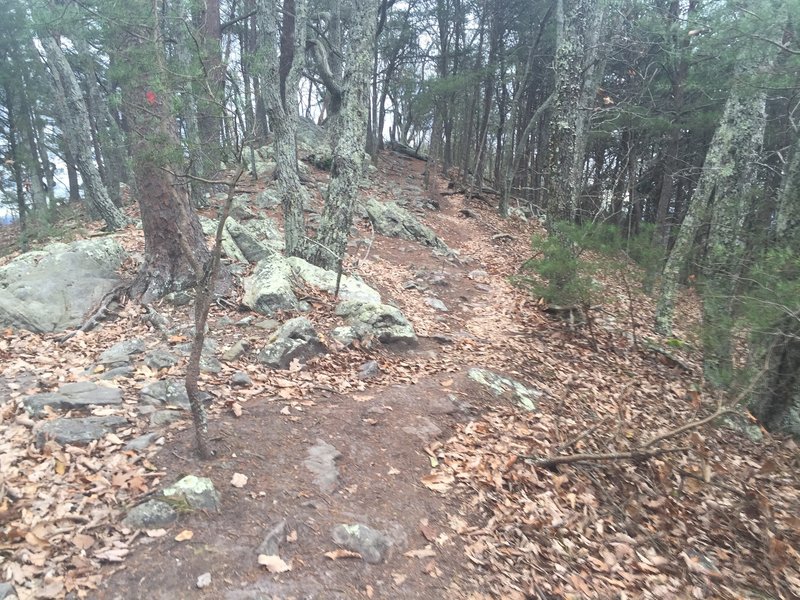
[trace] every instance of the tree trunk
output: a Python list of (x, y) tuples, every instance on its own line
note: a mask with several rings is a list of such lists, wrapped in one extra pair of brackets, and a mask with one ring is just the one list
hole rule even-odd
[(90, 213), (101, 215), (109, 230), (116, 230), (125, 226), (127, 222), (125, 215), (114, 205), (101, 179), (99, 171), (92, 152), (88, 111), (77, 79), (59, 45), (53, 37), (43, 36), (41, 40), (56, 88), (62, 116), (62, 132), (82, 178), (86, 192), (86, 201), (90, 208)]
[(352, 18), (345, 54), (345, 65), (341, 111), (335, 125), (335, 142), (329, 188), (315, 244), (309, 247), (309, 262), (328, 269), (340, 268), (346, 249), (353, 208), (364, 166), (370, 71), (375, 41), (379, 0), (351, 0)]
[[(299, 179), (296, 140), (298, 109), (296, 98), (300, 75), (304, 65), (306, 14), (306, 0), (284, 0), (280, 12), (276, 0), (258, 0), (258, 20), (262, 58), (260, 65), (261, 95), (264, 99), (272, 127), (278, 188), (283, 204), (285, 243), (286, 255), (304, 256), (307, 238), (303, 208), (305, 197), (304, 189)], [(279, 13), (284, 15), (278, 27)]]
[(181, 164), (183, 155), (174, 116), (171, 111), (172, 99), (168, 90), (161, 80), (166, 70), (159, 24), (160, 16), (149, 1), (137, 0), (126, 5), (132, 13), (128, 22), (138, 24), (135, 32), (128, 28), (118, 32), (119, 59), (129, 66), (123, 86), (123, 104), (130, 132), (129, 137), (136, 193), (140, 208), (145, 241), (145, 260), (132, 287), (132, 295), (148, 303), (172, 291), (184, 289), (195, 284), (210, 256), (198, 218), (191, 206), (186, 188), (176, 181), (176, 166)]

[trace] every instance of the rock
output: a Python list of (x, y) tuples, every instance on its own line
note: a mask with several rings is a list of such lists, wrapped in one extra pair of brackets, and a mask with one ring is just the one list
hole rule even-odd
[(156, 442), (161, 436), (161, 434), (157, 432), (151, 432), (137, 437), (127, 443), (124, 447), (125, 450), (141, 451), (144, 450)]
[(200, 358), (200, 371), (204, 373), (211, 373), (216, 374), (222, 371), (222, 365), (220, 361), (215, 357), (211, 355), (203, 353)]
[(194, 295), (190, 291), (184, 290), (180, 290), (166, 294), (163, 298), (164, 301), (175, 306), (185, 306), (191, 304), (194, 299)]
[(314, 475), (314, 482), (320, 489), (323, 493), (330, 493), (335, 489), (338, 482), (339, 475), (339, 471), (336, 465), (336, 460), (341, 457), (341, 453), (333, 446), (323, 440), (317, 440), (316, 444), (308, 449), (308, 454), (304, 464), (307, 469)]
[(36, 394), (24, 399), (23, 406), (28, 413), (36, 417), (43, 416), (46, 407), (56, 410), (66, 411), (76, 409), (85, 409), (93, 405), (110, 406), (123, 404), (121, 392), (117, 387), (107, 387), (99, 386), (91, 382), (66, 383), (60, 387), (57, 392)]
[(61, 445), (84, 445), (101, 438), (105, 435), (128, 424), (127, 418), (117, 416), (107, 416), (99, 417), (94, 416), (81, 418), (61, 418), (37, 424), (34, 428), (34, 433), (37, 447), (42, 448), (47, 440), (52, 440)]
[(17, 598), (17, 594), (14, 586), (10, 583), (0, 583), (0, 600), (10, 599)]
[[(247, 262), (247, 260), (233, 239), (226, 226), (223, 232), (222, 239), (222, 249), (225, 256), (235, 262)], [(216, 232), (218, 227), (218, 222), (200, 215), (198, 216), (204, 235), (212, 237), (216, 236)]]
[(73, 242), (69, 244), (59, 243), (50, 244), (40, 251), (26, 252), (0, 268), (0, 326), (12, 326), (36, 332), (52, 332), (80, 326), (101, 301), (120, 281), (116, 272), (127, 254), (113, 237), (103, 237)]
[(186, 409), (190, 408), (189, 400), (184, 381), (176, 379), (164, 379), (144, 386), (140, 391), (140, 399), (143, 403), (155, 406), (176, 406), (180, 408)]
[(220, 501), (219, 494), (215, 488), (213, 482), (209, 479), (205, 477), (199, 477), (192, 475), (187, 475), (173, 485), (166, 488), (161, 493), (166, 497), (181, 499), (191, 508), (196, 509), (217, 510)]
[(239, 221), (249, 220), (258, 217), (252, 209), (250, 205), (250, 196), (247, 194), (240, 194), (232, 198), (231, 207), (229, 217)]
[(280, 327), (280, 322), (274, 319), (265, 319), (255, 324), (255, 327), (263, 330), (268, 332), (276, 330)]
[(222, 356), (222, 359), (227, 362), (231, 362), (239, 358), (246, 353), (250, 346), (250, 343), (244, 339), (240, 339), (224, 352)]
[(151, 499), (143, 503), (132, 508), (123, 520), (122, 525), (131, 529), (156, 529), (170, 526), (177, 520), (178, 514), (176, 510), (171, 506), (163, 501)]
[(738, 414), (730, 414), (719, 418), (718, 423), (726, 428), (737, 432), (745, 436), (751, 441), (755, 443), (760, 443), (764, 441), (764, 435), (760, 426), (749, 421), (744, 415)]
[(268, 188), (260, 192), (256, 197), (256, 207), (263, 209), (272, 209), (281, 205), (281, 201), (275, 190)]
[(206, 572), (197, 577), (196, 586), (199, 590), (207, 587), (211, 585), (212, 579), (210, 572)]
[(370, 219), (379, 234), (418, 242), (428, 246), (449, 253), (449, 248), (431, 229), (419, 222), (417, 218), (394, 202), (382, 203), (373, 198), (369, 198), (364, 205)]
[(252, 387), (252, 381), (249, 375), (245, 372), (240, 371), (235, 373), (231, 378), (230, 382), (232, 387)]
[(261, 350), (258, 356), (259, 362), (276, 369), (287, 369), (293, 359), (306, 360), (312, 356), (326, 351), (313, 326), (309, 320), (303, 317), (297, 317), (288, 321), (274, 334), (271, 342)]
[(377, 361), (372, 360), (364, 363), (359, 367), (358, 378), (364, 380), (371, 379), (380, 375), (381, 374), (381, 370)]
[(177, 356), (164, 349), (157, 349), (145, 356), (145, 364), (152, 369), (157, 370), (168, 368), (175, 365), (179, 360)]
[(234, 219), (229, 218), (226, 224), (226, 230), (247, 262), (255, 264), (275, 253), (273, 249), (260, 241), (258, 237), (246, 227), (242, 226)]
[(426, 297), (424, 300), (425, 304), (430, 307), (441, 312), (449, 312), (447, 306), (440, 299), (432, 297)]
[(119, 366), (104, 372), (100, 375), (100, 380), (112, 380), (123, 377), (129, 377), (134, 374), (135, 370), (132, 366)]
[(243, 282), (244, 292), (242, 302), (245, 306), (259, 313), (270, 316), (281, 310), (298, 310), (298, 301), (292, 289), (292, 271), (287, 261), (278, 254), (259, 261), (252, 276), (245, 278)]
[(363, 339), (363, 332), (367, 331), (369, 335), (386, 344), (395, 342), (416, 343), (417, 338), (413, 328), (399, 309), (389, 305), (372, 303), (364, 303), (353, 301), (342, 301), (335, 309), (336, 314), (345, 318), (349, 325), (354, 328), (353, 333)]
[(532, 411), (537, 409), (537, 401), (544, 393), (534, 388), (530, 388), (511, 378), (503, 376), (488, 370), (480, 368), (471, 368), (468, 373), (469, 378), (487, 388), (496, 398), (505, 395), (509, 395), (518, 406), (528, 411)]
[(132, 339), (119, 342), (101, 353), (98, 359), (98, 363), (108, 367), (123, 366), (131, 362), (131, 355), (143, 353), (145, 349), (145, 343), (140, 339)]
[(484, 270), (477, 269), (469, 272), (468, 274), (468, 278), (475, 281), (479, 283), (485, 283), (488, 279), (488, 273)]
[(332, 540), (338, 545), (348, 550), (359, 553), (364, 561), (371, 564), (378, 564), (384, 560), (392, 542), (386, 535), (363, 524), (341, 524), (334, 527), (332, 531)]
[(409, 425), (402, 428), (404, 432), (408, 433), (417, 437), (421, 440), (426, 443), (439, 436), (442, 432), (440, 428), (428, 418), (424, 417), (419, 417), (416, 425)]
[(239, 327), (248, 327), (252, 325), (256, 318), (252, 315), (249, 315), (239, 320), (234, 322), (233, 324)]
[(256, 553), (271, 556), (275, 556), (279, 554), (279, 546), (286, 540), (287, 528), (287, 521), (282, 519), (270, 527), (264, 539), (257, 549)]
[(490, 292), (492, 289), (490, 285), (486, 284), (478, 283), (479, 284), (475, 284), (475, 288), (483, 292)]
[(331, 167), (333, 154), (331, 144), (325, 131), (322, 127), (316, 124), (313, 120), (305, 118), (299, 118), (297, 126), (297, 146), (298, 158), (311, 164), (322, 170), (329, 170)]
[(455, 402), (451, 398), (445, 397), (433, 397), (428, 402), (428, 412), (433, 415), (450, 414), (457, 412), (459, 409)]
[[(331, 294), (336, 291), (337, 272), (326, 270), (311, 264), (298, 257), (289, 257), (287, 260), (294, 274), (311, 286)], [(339, 284), (339, 297), (343, 300), (353, 300), (368, 303), (381, 303), (380, 294), (359, 279), (342, 274)]]
[(154, 427), (164, 427), (181, 419), (182, 417), (181, 413), (175, 410), (155, 410), (150, 416), (150, 425)]

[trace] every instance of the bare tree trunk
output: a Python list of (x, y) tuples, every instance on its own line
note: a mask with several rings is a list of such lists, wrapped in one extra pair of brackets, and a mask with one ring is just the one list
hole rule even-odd
[(127, 220), (124, 214), (113, 204), (103, 183), (92, 152), (89, 117), (86, 105), (77, 79), (59, 45), (54, 38), (44, 35), (41, 40), (58, 94), (62, 121), (62, 133), (79, 170), (86, 190), (86, 200), (91, 212), (101, 216), (110, 230), (120, 229), (126, 225)]

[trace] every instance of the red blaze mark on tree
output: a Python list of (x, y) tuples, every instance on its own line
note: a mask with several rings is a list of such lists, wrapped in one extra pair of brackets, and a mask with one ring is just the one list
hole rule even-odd
[(145, 95), (146, 95), (146, 99), (149, 104), (151, 105), (155, 105), (157, 99), (156, 95), (153, 91), (149, 90), (148, 90)]

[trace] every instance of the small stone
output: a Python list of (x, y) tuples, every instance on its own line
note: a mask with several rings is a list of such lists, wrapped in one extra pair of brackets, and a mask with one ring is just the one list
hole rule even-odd
[(137, 506), (130, 510), (125, 518), (122, 522), (123, 526), (133, 529), (155, 529), (169, 526), (177, 520), (178, 515), (176, 510), (171, 506), (163, 501), (155, 500), (149, 500)]
[(201, 372), (205, 373), (209, 373), (216, 374), (222, 372), (222, 364), (215, 356), (205, 355), (201, 355), (200, 364), (200, 368)]
[(233, 323), (236, 326), (242, 327), (246, 327), (252, 325), (256, 318), (252, 315), (249, 315)]
[(248, 341), (244, 339), (240, 339), (224, 352), (222, 356), (222, 360), (229, 362), (236, 360), (246, 353), (250, 345)]
[(383, 561), (391, 545), (391, 541), (386, 535), (363, 524), (340, 524), (333, 528), (331, 535), (334, 543), (354, 552), (358, 552), (364, 561), (371, 564), (377, 564)]
[(100, 380), (114, 380), (119, 378), (128, 377), (132, 376), (136, 370), (131, 366), (119, 366), (104, 372), (100, 375)]
[(181, 419), (182, 415), (178, 412), (174, 410), (156, 410), (150, 417), (150, 424), (155, 427), (163, 427)]
[(179, 360), (177, 356), (166, 350), (162, 349), (157, 349), (149, 353), (145, 358), (145, 363), (150, 369), (158, 370), (168, 368), (174, 366)]
[(358, 374), (359, 379), (365, 380), (373, 378), (378, 376), (381, 374), (381, 370), (377, 361), (373, 360), (366, 362), (360, 366)]
[(485, 283), (488, 279), (488, 274), (485, 270), (477, 269), (469, 272), (468, 275), (469, 279), (471, 279), (479, 283)]
[(183, 306), (188, 304), (192, 302), (194, 298), (193, 295), (186, 291), (178, 291), (176, 292), (172, 292), (164, 296), (163, 300), (175, 306)]
[(140, 451), (144, 450), (158, 440), (161, 435), (157, 432), (151, 432), (132, 439), (124, 447), (125, 450), (129, 450)]
[(202, 574), (197, 578), (196, 583), (196, 588), (201, 589), (208, 587), (211, 583), (212, 579), (211, 574), (208, 572)]
[(265, 319), (255, 324), (255, 328), (256, 327), (263, 330), (268, 332), (276, 330), (280, 327), (280, 322), (274, 319)]
[(490, 285), (481, 283), (478, 283), (474, 286), (477, 290), (485, 292), (490, 292), (492, 289)]
[(516, 404), (525, 410), (529, 411), (533, 411), (537, 409), (537, 400), (543, 396), (543, 392), (535, 388), (530, 388), (519, 382), (509, 377), (503, 376), (488, 370), (480, 368), (471, 368), (468, 373), (468, 377), (472, 380), (485, 387), (496, 398), (505, 396), (509, 396)]
[(163, 495), (167, 497), (183, 498), (191, 508), (198, 509), (217, 509), (220, 501), (219, 494), (215, 488), (213, 482), (208, 478), (188, 475), (162, 491)]
[(98, 357), (98, 363), (108, 366), (119, 366), (131, 362), (131, 355), (143, 353), (145, 349), (145, 344), (143, 340), (139, 339), (133, 339), (119, 342), (106, 350)]
[(424, 301), (426, 305), (430, 306), (432, 308), (441, 312), (449, 312), (447, 306), (442, 301), (437, 298), (431, 297), (426, 297)]
[(222, 329), (234, 324), (234, 320), (227, 316), (224, 316), (217, 320), (216, 324), (216, 328)]
[(271, 526), (262, 542), (257, 549), (256, 554), (274, 555), (279, 555), (279, 545), (286, 540), (287, 527), (287, 521), (284, 519)]
[(252, 387), (252, 381), (249, 375), (245, 372), (240, 371), (235, 373), (231, 378), (230, 384), (234, 387)]

